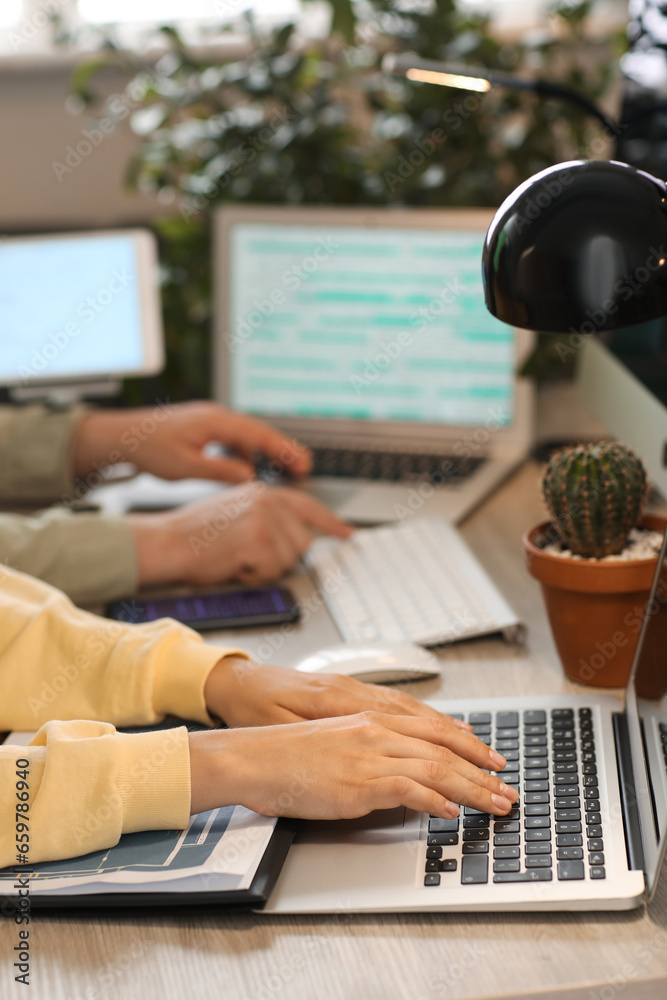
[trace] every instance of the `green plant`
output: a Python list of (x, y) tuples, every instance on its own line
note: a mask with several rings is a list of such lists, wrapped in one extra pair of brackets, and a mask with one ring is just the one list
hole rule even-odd
[(629, 448), (618, 443), (601, 442), (568, 448), (556, 454), (549, 461), (542, 480), (542, 493), (546, 506), (559, 527), (565, 543), (572, 552), (585, 557), (600, 558), (620, 552), (626, 544), (630, 530), (637, 525), (648, 491), (646, 471), (640, 458)]
[[(100, 53), (75, 70), (72, 87), (84, 106), (103, 116), (111, 111), (94, 89), (102, 66), (114, 65), (129, 75), (129, 124), (140, 137), (140, 147), (128, 171), (129, 187), (156, 195), (156, 222), (165, 268), (164, 294), (169, 360), (161, 391), (175, 399), (210, 393), (208, 349), (211, 325), (210, 212), (224, 202), (356, 205), (495, 206), (522, 180), (552, 163), (580, 156), (605, 155), (611, 137), (577, 109), (521, 92), (494, 90), (483, 96), (382, 75), (379, 65), (386, 51), (416, 51), (423, 57), (484, 66), (519, 74), (546, 75), (598, 99), (609, 86), (623, 43), (620, 33), (600, 39), (587, 27), (594, 0), (566, 4), (550, 14), (541, 35), (509, 43), (496, 35), (491, 19), (458, 7), (458, 0), (407, 3), (397, 0), (331, 0), (333, 33), (325, 39), (303, 40), (293, 24), (265, 32), (247, 18), (247, 51), (241, 56), (218, 58), (191, 50), (171, 27), (160, 32), (169, 49), (153, 69), (120, 51), (111, 37), (104, 37)], [(565, 369), (562, 360), (544, 356), (534, 369), (541, 377)], [(135, 383), (126, 390), (135, 403), (142, 387)]]

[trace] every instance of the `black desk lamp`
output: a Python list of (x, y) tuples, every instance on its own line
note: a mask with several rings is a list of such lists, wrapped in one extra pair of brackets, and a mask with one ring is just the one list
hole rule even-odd
[(537, 174), (518, 187), (499, 208), (488, 231), (483, 252), (483, 275), (486, 303), (491, 313), (508, 324), (549, 333), (590, 333), (613, 330), (667, 315), (667, 187), (663, 181), (620, 162), (591, 160), (560, 163)]
[(484, 68), (462, 68), (432, 60), (425, 60), (412, 53), (389, 53), (383, 58), (382, 71), (404, 76), (411, 81), (427, 83), (484, 93), (495, 87), (528, 91), (544, 97), (556, 98), (576, 105), (588, 114), (596, 118), (614, 135), (618, 135), (620, 130), (619, 124), (609, 117), (592, 101), (575, 89), (542, 78), (532, 79), (519, 77), (498, 71)]

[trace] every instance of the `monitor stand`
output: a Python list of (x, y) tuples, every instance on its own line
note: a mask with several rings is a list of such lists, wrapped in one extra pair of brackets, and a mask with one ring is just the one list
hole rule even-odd
[(9, 388), (9, 395), (12, 401), (19, 403), (45, 401), (55, 408), (70, 406), (79, 402), (86, 397), (102, 397), (115, 396), (121, 392), (121, 381), (113, 379), (101, 379), (99, 380), (52, 384), (31, 384), (18, 387), (16, 386)]

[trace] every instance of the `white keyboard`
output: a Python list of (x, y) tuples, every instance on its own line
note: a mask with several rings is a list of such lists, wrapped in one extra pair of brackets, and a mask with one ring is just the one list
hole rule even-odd
[(523, 641), (526, 630), (456, 530), (446, 521), (436, 518), (414, 518), (399, 525), (357, 530), (347, 541), (325, 538), (314, 540), (305, 557), (306, 564), (313, 573), (331, 614), (345, 641), (353, 643), (379, 641), (412, 643), (429, 646), (502, 631), (510, 641)]

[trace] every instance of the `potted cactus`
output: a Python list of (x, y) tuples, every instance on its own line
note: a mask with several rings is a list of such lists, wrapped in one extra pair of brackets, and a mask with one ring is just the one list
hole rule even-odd
[(523, 544), (528, 570), (540, 582), (554, 639), (567, 677), (577, 682), (615, 688), (626, 683), (635, 649), (646, 600), (655, 567), (656, 554), (666, 522), (664, 518), (641, 514), (648, 492), (647, 476), (641, 460), (631, 449), (612, 441), (567, 448), (552, 457), (542, 477), (542, 496), (553, 520), (541, 523), (524, 535)]

